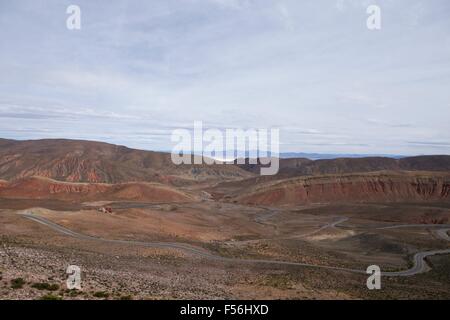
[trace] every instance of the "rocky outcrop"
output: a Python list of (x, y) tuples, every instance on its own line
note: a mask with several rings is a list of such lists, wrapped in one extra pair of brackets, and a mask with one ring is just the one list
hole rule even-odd
[(450, 174), (442, 173), (396, 173), (382, 172), (380, 173), (330, 175), (311, 177), (302, 177), (260, 184), (232, 197), (232, 201), (248, 204), (269, 205), (296, 205), (314, 203), (364, 202), (429, 201), (450, 201)]

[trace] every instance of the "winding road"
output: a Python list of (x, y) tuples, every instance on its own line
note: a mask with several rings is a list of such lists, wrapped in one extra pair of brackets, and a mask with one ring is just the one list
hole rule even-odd
[[(382, 272), (382, 275), (389, 276), (410, 276), (429, 271), (431, 269), (424, 259), (430, 256), (444, 254), (450, 254), (450, 249), (445, 249), (443, 250), (436, 250), (420, 252), (416, 253), (413, 258), (413, 267), (408, 270), (395, 272)], [(436, 229), (435, 233), (437, 237), (450, 242), (450, 238), (448, 232), (450, 229), (450, 225), (441, 225), (419, 224), (412, 224), (410, 225), (397, 225), (379, 228), (377, 229), (379, 230), (393, 229), (402, 228), (441, 228), (437, 230)]]
[[(366, 274), (366, 270), (360, 270), (348, 268), (319, 265), (286, 261), (282, 261), (259, 259), (246, 259), (222, 257), (202, 248), (183, 243), (171, 242), (150, 242), (110, 239), (91, 236), (79, 233), (66, 228), (49, 220), (31, 213), (22, 213), (21, 216), (28, 219), (46, 226), (59, 233), (81, 240), (94, 241), (106, 243), (130, 245), (136, 245), (146, 247), (165, 249), (174, 249), (179, 250), (201, 257), (225, 262), (282, 265), (318, 268), (343, 271), (361, 274)], [(407, 270), (392, 272), (382, 272), (382, 275), (391, 277), (400, 276), (411, 276), (431, 270), (425, 260), (426, 257), (439, 254), (450, 254), (450, 249), (445, 250), (438, 250), (415, 253), (413, 260), (413, 267)], [(333, 227), (348, 220), (345, 216), (335, 221), (323, 226), (319, 229), (308, 234), (309, 235), (316, 233), (326, 228)], [(436, 231), (436, 235), (440, 238), (444, 240), (450, 241), (448, 234), (448, 224), (445, 229), (440, 229)], [(408, 227), (408, 225), (397, 225), (377, 229), (391, 229)], [(423, 226), (430, 227), (435, 227), (428, 225), (409, 225), (413, 227)]]

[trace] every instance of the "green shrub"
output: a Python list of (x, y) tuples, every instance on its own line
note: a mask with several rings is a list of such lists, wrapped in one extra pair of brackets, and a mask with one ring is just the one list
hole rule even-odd
[(42, 290), (55, 291), (59, 289), (59, 285), (58, 284), (40, 283), (34, 283), (31, 287), (40, 290)]
[(47, 294), (43, 296), (39, 299), (42, 300), (62, 300), (62, 297), (51, 294)]
[(93, 295), (94, 297), (99, 298), (108, 298), (109, 296), (109, 294), (107, 292), (103, 291), (97, 291), (99, 292), (95, 292)]
[(11, 282), (11, 288), (15, 289), (19, 289), (22, 288), (25, 283), (25, 280), (22, 278), (15, 278), (17, 279), (12, 279)]
[(82, 292), (78, 290), (74, 289), (70, 289), (72, 290), (66, 290), (66, 293), (71, 297), (75, 297), (81, 294), (82, 294)]

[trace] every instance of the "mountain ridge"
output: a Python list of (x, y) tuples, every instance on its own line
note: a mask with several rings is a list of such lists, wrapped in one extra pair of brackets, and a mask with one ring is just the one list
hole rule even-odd
[(213, 165), (176, 165), (171, 161), (171, 154), (133, 149), (128, 147), (93, 141), (58, 139), (31, 140), (19, 141), (2, 139), (0, 143), (0, 179), (11, 180), (34, 176), (46, 177), (61, 181), (101, 183), (117, 183), (135, 181), (159, 182), (168, 184), (181, 185), (209, 179), (233, 179), (249, 177), (253, 174), (237, 167)]
[(194, 184), (201, 181), (214, 181), (219, 182), (252, 179), (256, 182), (262, 180), (273, 180), (306, 175), (341, 174), (364, 172), (373, 172), (386, 170), (395, 171), (423, 171), (450, 172), (450, 156), (444, 155), (407, 157), (398, 159), (382, 157), (352, 158), (347, 158), (312, 160), (303, 158), (280, 159), (280, 169), (278, 175), (265, 178), (259, 176), (261, 165), (253, 165), (249, 164), (241, 165), (234, 164), (220, 165), (176, 165), (172, 162), (170, 153), (140, 150), (101, 142), (80, 140), (58, 139), (28, 140), (21, 141), (6, 139), (0, 139), (0, 179), (8, 181), (27, 177), (38, 176), (45, 177), (60, 181), (100, 183), (149, 182), (157, 182), (170, 185), (179, 186)]

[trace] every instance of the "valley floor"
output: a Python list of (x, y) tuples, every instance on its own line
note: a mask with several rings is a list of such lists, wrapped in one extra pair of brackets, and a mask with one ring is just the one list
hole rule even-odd
[[(98, 213), (93, 203), (77, 204), (60, 202), (0, 200), (0, 254), (0, 299), (37, 299), (41, 298), (84, 299), (381, 299), (450, 299), (450, 254), (427, 257), (427, 264), (432, 270), (407, 277), (382, 277), (382, 290), (369, 291), (366, 286), (367, 275), (363, 273), (369, 265), (378, 264), (384, 272), (411, 269), (413, 255), (421, 251), (450, 249), (450, 243), (443, 238), (442, 226), (416, 224), (450, 217), (449, 204), (423, 203), (320, 205), (275, 208), (240, 205), (209, 200), (182, 204), (151, 204), (115, 202), (110, 204), (113, 214)], [(66, 270), (69, 265), (78, 265), (82, 271), (82, 291), (66, 290)], [(204, 255), (169, 247), (149, 247), (131, 242), (181, 243), (208, 253)], [(29, 214), (57, 224), (63, 228), (88, 237), (79, 238), (65, 234), (22, 215)], [(96, 241), (100, 239), (124, 240), (116, 243)], [(266, 263), (279, 260), (291, 264)], [(309, 265), (338, 268), (343, 270), (314, 267)], [(404, 226), (400, 228), (385, 228), (399, 225)]]

